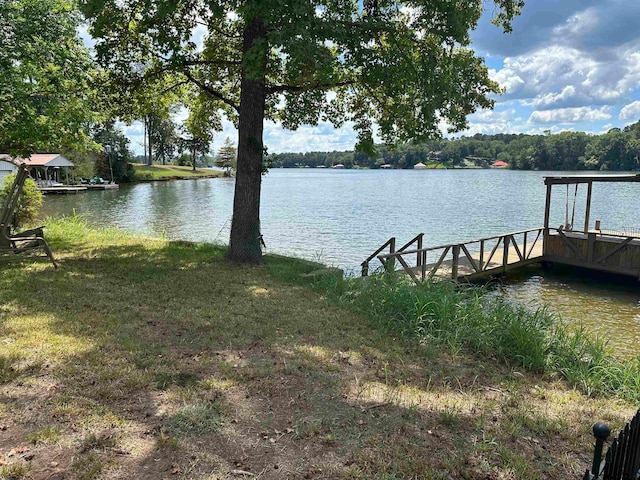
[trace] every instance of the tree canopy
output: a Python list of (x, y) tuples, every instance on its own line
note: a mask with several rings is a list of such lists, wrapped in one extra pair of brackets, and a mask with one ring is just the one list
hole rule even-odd
[[(445, 121), (452, 131), (466, 127), (466, 115), (493, 105), (489, 95), (500, 91), (499, 85), (490, 79), (482, 59), (470, 49), (470, 33), (483, 13), (483, 0), (448, 2), (420, 0), (367, 0), (362, 3), (354, 0), (236, 0), (205, 2), (198, 0), (171, 2), (160, 0), (81, 0), (81, 8), (91, 23), (99, 63), (133, 86), (171, 77), (167, 88), (188, 85), (209, 99), (209, 108), (218, 115), (225, 115), (238, 125), (238, 163), (229, 256), (235, 260), (260, 262), (260, 187), (264, 156), (263, 119), (277, 120), (287, 129), (328, 120), (339, 126), (349, 121), (358, 133), (359, 148), (370, 151), (373, 146), (374, 132), (386, 142), (393, 143), (416, 138), (424, 139), (440, 135), (439, 125)], [(524, 3), (520, 0), (493, 0), (497, 10), (494, 21), (506, 31)]]
[(88, 123), (92, 116), (89, 99), (92, 90), (90, 83), (93, 73), (92, 62), (87, 50), (75, 32), (82, 18), (70, 0), (4, 0), (0, 5), (0, 151), (20, 155), (27, 155), (37, 151), (87, 147), (91, 142), (88, 132)]

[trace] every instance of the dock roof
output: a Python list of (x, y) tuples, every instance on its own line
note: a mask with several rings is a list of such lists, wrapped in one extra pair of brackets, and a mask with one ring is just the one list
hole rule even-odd
[(17, 157), (10, 160), (11, 157), (8, 154), (0, 153), (0, 161), (4, 160), (4, 161), (16, 164), (24, 163), (28, 166), (57, 167), (72, 167), (75, 165), (63, 156), (57, 153), (45, 154), (34, 154), (27, 158), (23, 158)]
[(582, 175), (560, 176), (549, 176), (544, 178), (545, 185), (568, 184), (595, 183), (593, 182), (640, 182), (640, 174), (613, 174), (611, 175), (601, 174), (599, 175)]

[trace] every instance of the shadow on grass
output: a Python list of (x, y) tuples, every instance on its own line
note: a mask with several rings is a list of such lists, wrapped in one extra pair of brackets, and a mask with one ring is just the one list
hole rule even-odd
[[(0, 421), (19, 434), (0, 439), (0, 449), (7, 451), (26, 443), (29, 435), (55, 426), (63, 438), (54, 444), (36, 443), (31, 461), (33, 478), (72, 474), (80, 478), (98, 478), (101, 472), (115, 472), (119, 478), (226, 478), (234, 472), (251, 472), (263, 478), (334, 478), (357, 479), (437, 478), (536, 478), (549, 472), (572, 474), (588, 462), (585, 454), (575, 462), (549, 457), (544, 443), (568, 430), (552, 423), (560, 417), (540, 410), (536, 393), (528, 401), (522, 393), (532, 386), (525, 381), (508, 383), (509, 370), (495, 363), (460, 356), (453, 358), (374, 333), (360, 317), (331, 305), (312, 289), (290, 282), (318, 265), (279, 257), (269, 258), (267, 269), (228, 263), (219, 247), (161, 242), (95, 246), (80, 239), (58, 247), (62, 267), (56, 271), (43, 262), (25, 260), (0, 265), (0, 339), (7, 348), (0, 356)], [(571, 446), (589, 437), (560, 439)]]

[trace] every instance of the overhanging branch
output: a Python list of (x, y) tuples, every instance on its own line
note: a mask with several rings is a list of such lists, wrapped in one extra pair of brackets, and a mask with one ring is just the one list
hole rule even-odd
[(213, 98), (220, 100), (224, 103), (228, 105), (237, 111), (239, 111), (239, 106), (234, 102), (226, 97), (216, 90), (208, 86), (191, 75), (189, 71), (183, 73), (188, 79), (204, 91), (205, 93)]

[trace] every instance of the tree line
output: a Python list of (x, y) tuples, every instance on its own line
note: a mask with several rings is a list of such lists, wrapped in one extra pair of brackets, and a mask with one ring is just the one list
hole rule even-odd
[(523, 170), (608, 170), (621, 171), (636, 170), (640, 168), (640, 121), (621, 129), (615, 127), (602, 135), (595, 135), (582, 132), (564, 132), (556, 134), (533, 135), (523, 134), (501, 134), (489, 135), (479, 134), (469, 137), (434, 140), (420, 143), (410, 142), (393, 147), (377, 144), (375, 154), (353, 151), (283, 153), (268, 155), (271, 167), (330, 167), (341, 164), (348, 168), (379, 168), (385, 165), (401, 169), (410, 168), (421, 162), (428, 166), (453, 168), (460, 167), (478, 167), (487, 168), (496, 161), (502, 161), (508, 164), (509, 168)]

